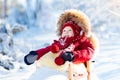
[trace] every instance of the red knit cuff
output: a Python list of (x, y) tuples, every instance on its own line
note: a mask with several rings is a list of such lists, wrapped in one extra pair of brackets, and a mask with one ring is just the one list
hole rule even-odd
[(74, 51), (73, 50), (74, 60), (75, 62), (79, 57), (79, 55)]

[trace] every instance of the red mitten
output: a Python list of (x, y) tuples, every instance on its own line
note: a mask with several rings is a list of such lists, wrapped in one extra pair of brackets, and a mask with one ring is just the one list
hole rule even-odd
[(50, 51), (54, 53), (57, 53), (60, 49), (58, 45), (56, 44), (52, 44), (50, 48)]
[(64, 64), (66, 62), (61, 58), (63, 57), (60, 56), (56, 57), (56, 58), (54, 62), (58, 65), (59, 65), (59, 66)]

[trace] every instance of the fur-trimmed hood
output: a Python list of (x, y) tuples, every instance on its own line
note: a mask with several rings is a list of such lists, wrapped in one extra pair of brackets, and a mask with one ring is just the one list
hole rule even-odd
[(58, 19), (57, 26), (57, 32), (58, 36), (61, 36), (61, 30), (64, 23), (68, 21), (72, 21), (76, 24), (77, 24), (78, 27), (82, 27), (81, 28), (87, 37), (91, 40), (94, 45), (95, 48), (99, 48), (99, 43), (97, 38), (92, 34), (91, 25), (91, 24), (88, 18), (84, 13), (79, 10), (75, 10), (71, 9), (73, 10), (67, 10), (61, 14), (60, 18)]
[(82, 12), (78, 10), (67, 10), (63, 13), (62, 13), (58, 21), (57, 26), (57, 32), (59, 37), (61, 34), (61, 30), (64, 23), (68, 21), (72, 21), (80, 27), (81, 27), (81, 28), (85, 33), (86, 35), (90, 35), (91, 33), (91, 26), (90, 21), (89, 21), (87, 16)]

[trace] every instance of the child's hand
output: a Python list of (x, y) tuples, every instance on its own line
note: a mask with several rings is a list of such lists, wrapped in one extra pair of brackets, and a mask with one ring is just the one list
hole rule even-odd
[(38, 55), (35, 51), (32, 51), (24, 57), (24, 62), (28, 65), (30, 65), (34, 63), (37, 59)]
[(70, 61), (70, 62), (74, 60), (74, 56), (72, 52), (68, 52), (68, 51), (64, 53), (60, 56), (62, 57), (64, 61)]
[(70, 62), (74, 60), (74, 56), (72, 52), (65, 52), (63, 51), (57, 58), (56, 56), (55, 63), (60, 66), (61, 65), (63, 65), (66, 61), (70, 61)]

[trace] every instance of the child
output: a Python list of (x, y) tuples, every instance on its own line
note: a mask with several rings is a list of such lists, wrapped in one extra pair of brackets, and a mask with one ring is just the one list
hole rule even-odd
[(31, 51), (30, 53), (25, 56), (24, 60), (27, 65), (31, 65), (32, 64), (37, 60), (37, 61), (39, 60), (40, 61), (43, 56), (47, 54), (51, 54), (52, 55), (57, 54), (59, 55), (54, 58), (54, 62), (57, 66), (61, 66), (63, 65), (68, 61), (73, 62), (75, 64), (83, 63), (90, 60), (93, 56), (95, 51), (96, 45), (96, 43), (93, 36), (91, 34), (91, 26), (89, 21), (85, 14), (79, 11), (75, 10), (66, 10), (60, 17), (57, 24), (57, 31), (59, 38), (58, 40), (54, 40), (54, 42), (50, 45), (44, 48), (39, 49), (35, 51)]

